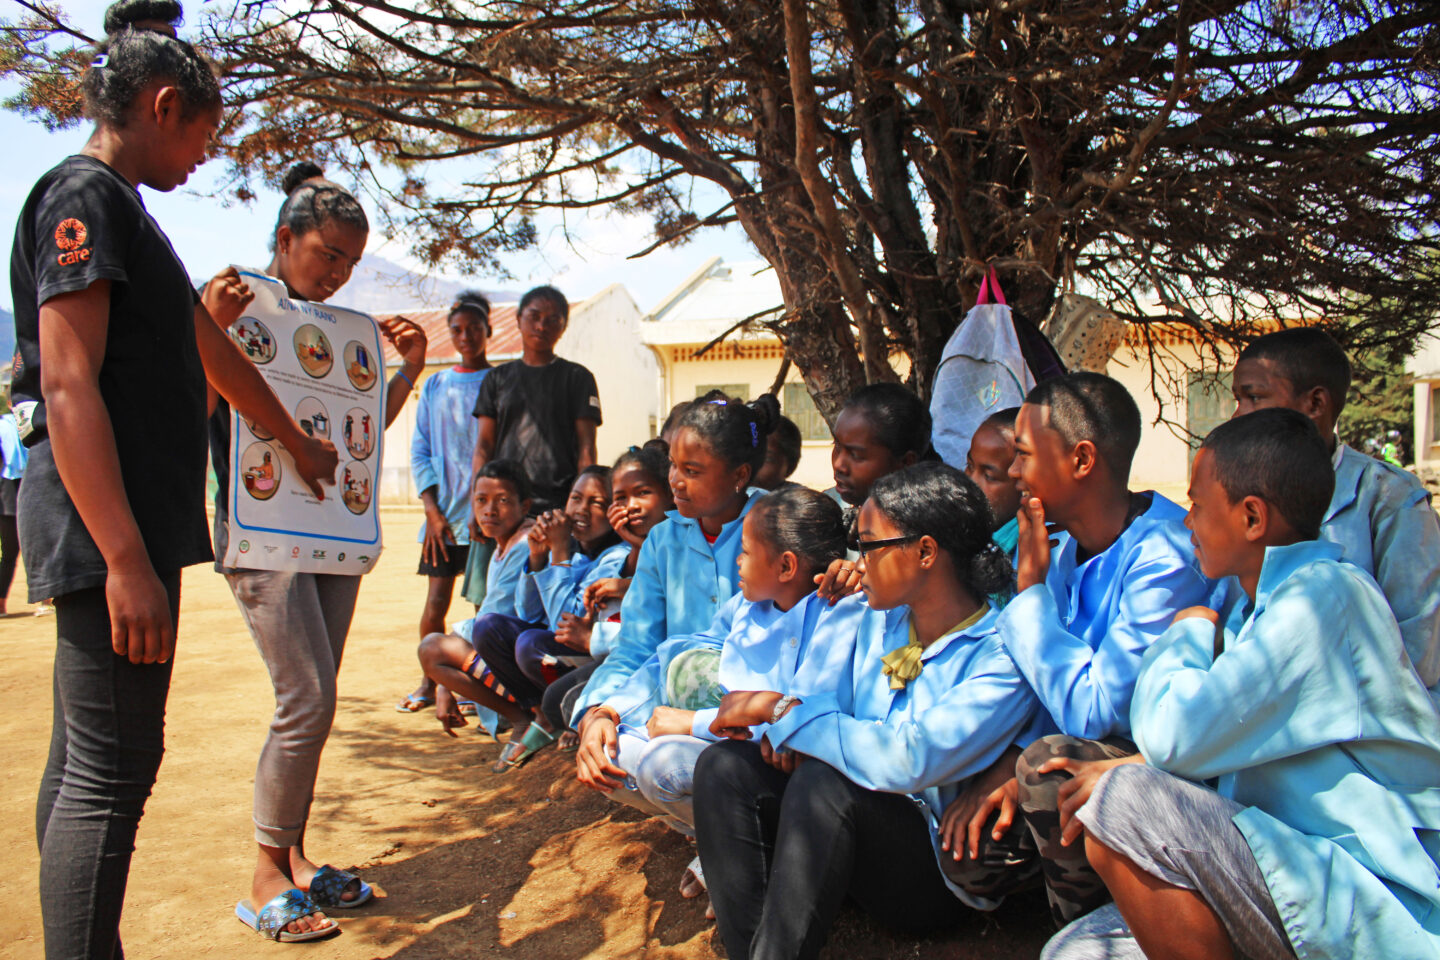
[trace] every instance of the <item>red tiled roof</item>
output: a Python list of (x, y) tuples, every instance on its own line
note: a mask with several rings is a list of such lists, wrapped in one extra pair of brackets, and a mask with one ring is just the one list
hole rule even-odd
[[(453, 348), (448, 329), (448, 309), (409, 311), (402, 314), (389, 313), (376, 315), (376, 319), (388, 319), (395, 316), (403, 316), (420, 325), (427, 335), (427, 364), (455, 363), (460, 359)], [(521, 349), (521, 340), (516, 320), (517, 304), (492, 304), (489, 320), (493, 332), (488, 341), (486, 355), (491, 361), (519, 356)], [(388, 340), (385, 345), (386, 364), (398, 364), (401, 360)]]

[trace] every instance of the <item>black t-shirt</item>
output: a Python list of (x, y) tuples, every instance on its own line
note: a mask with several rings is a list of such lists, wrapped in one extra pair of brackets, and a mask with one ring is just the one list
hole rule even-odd
[[(111, 281), (109, 322), (98, 385), (112, 425), (125, 493), (155, 571), (163, 575), (212, 558), (205, 516), (206, 386), (193, 328), (197, 295), (169, 241), (146, 211), (138, 191), (113, 169), (95, 158), (74, 155), (43, 175), (29, 195), (17, 225), (10, 267), (17, 346), (13, 399), (43, 401), (40, 376), (39, 306), (57, 295), (82, 290), (103, 279)], [(32, 448), (19, 503), (19, 528), (32, 602), (105, 583), (106, 565), (59, 478), (48, 437)]]
[(473, 413), (477, 417), (490, 417), (496, 421), (495, 446), (492, 459), (513, 459), (523, 465), (534, 487), (534, 510), (563, 507), (578, 472), (579, 441), (574, 422), (580, 419), (591, 419), (598, 425), (602, 421), (597, 385), (591, 372), (582, 365), (558, 357), (544, 366), (535, 367), (518, 360), (497, 366), (483, 380)]

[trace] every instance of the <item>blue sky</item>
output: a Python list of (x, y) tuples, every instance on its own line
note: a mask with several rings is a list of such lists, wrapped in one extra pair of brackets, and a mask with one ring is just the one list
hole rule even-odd
[[(512, 289), (553, 282), (577, 301), (615, 282), (623, 283), (642, 310), (648, 310), (711, 256), (720, 255), (731, 262), (758, 257), (738, 227), (711, 229), (686, 246), (664, 248), (641, 260), (627, 261), (624, 257), (648, 246), (652, 238), (647, 218), (613, 216), (597, 210), (570, 220), (568, 232), (556, 219), (542, 224), (539, 249), (505, 259), (513, 279), (478, 276), (472, 279), (480, 287)], [(256, 184), (258, 200), (251, 205), (230, 204), (208, 194), (222, 170), (219, 162), (199, 169), (186, 185), (167, 195), (143, 189), (146, 205), (170, 238), (192, 276), (209, 276), (230, 263), (260, 266), (266, 261), (269, 231), (282, 198), (276, 190)], [(0, 115), (0, 232), (6, 265), (17, 216), (35, 180), (54, 164), (81, 148), (89, 134), (89, 126), (54, 133), (7, 110)], [(95, 0), (59, 0), (70, 22), (92, 36), (98, 35), (106, 3)], [(388, 240), (374, 232), (368, 251), (403, 265), (414, 266), (408, 255), (411, 238)], [(0, 307), (12, 307), (8, 282), (0, 287)], [(186, 14), (194, 21), (203, 7), (189, 0)], [(722, 205), (720, 200), (698, 204), (702, 214)], [(11, 6), (3, 15), (13, 17), (17, 9)], [(13, 90), (0, 84), (0, 96)], [(344, 304), (344, 290), (334, 300)]]

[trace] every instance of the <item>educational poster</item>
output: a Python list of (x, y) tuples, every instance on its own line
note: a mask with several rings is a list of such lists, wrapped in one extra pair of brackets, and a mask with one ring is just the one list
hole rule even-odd
[(324, 573), (363, 574), (374, 567), (382, 547), (376, 493), (383, 442), (383, 352), (380, 330), (371, 316), (341, 307), (290, 299), (282, 283), (253, 270), (237, 268), (256, 297), (229, 332), (306, 434), (330, 440), (340, 454), (335, 487), (325, 486), (322, 502), (299, 479), (288, 452), (262, 427), (232, 410), (230, 468), (230, 537), (224, 563), (232, 567)]

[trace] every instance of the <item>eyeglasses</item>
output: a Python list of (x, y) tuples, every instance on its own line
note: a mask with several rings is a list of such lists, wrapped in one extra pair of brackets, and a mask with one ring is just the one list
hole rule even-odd
[(877, 549), (914, 542), (920, 540), (920, 535), (912, 535), (878, 540), (861, 540), (857, 539), (852, 542), (852, 546), (860, 553), (862, 557)]

